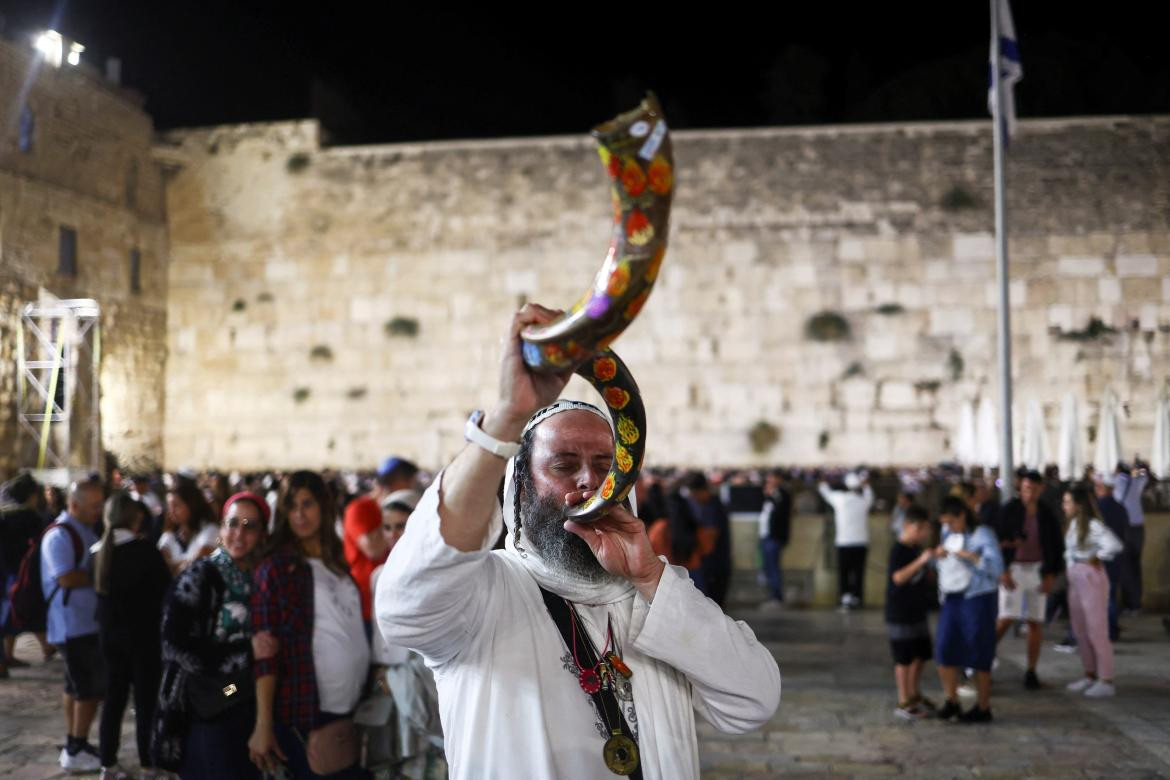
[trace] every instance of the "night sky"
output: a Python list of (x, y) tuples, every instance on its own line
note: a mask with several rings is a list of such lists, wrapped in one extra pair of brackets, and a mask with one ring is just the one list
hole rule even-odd
[[(852, 2), (770, 3), (782, 13), (721, 1), (685, 13), (668, 3), (546, 3), (524, 12), (492, 10), (493, 2), (456, 10), (440, 2), (320, 3), (304, 6), (283, 0), (75, 0), (71, 2), (0, 0), (6, 38), (51, 25), (86, 45), (85, 60), (100, 67), (111, 54), (123, 60), (123, 83), (142, 93), (158, 128), (317, 116), (335, 144), (578, 133), (637, 101), (646, 88), (657, 91), (673, 127), (721, 127), (985, 118), (989, 11), (987, 0), (948, 2)], [(1158, 2), (1131, 0), (1090, 3), (1015, 0), (1013, 8), (1026, 76), (1016, 92), (1022, 117), (1132, 113), (1170, 113), (1170, 62)]]

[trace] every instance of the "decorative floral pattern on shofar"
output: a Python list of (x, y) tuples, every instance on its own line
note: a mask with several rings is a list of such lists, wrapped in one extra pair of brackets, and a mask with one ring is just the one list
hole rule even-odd
[(640, 393), (628, 369), (618, 356), (608, 349), (579, 368), (577, 373), (589, 381), (602, 397), (615, 424), (616, 438), (610, 468), (598, 493), (568, 513), (574, 519), (588, 521), (601, 516), (608, 507), (624, 502), (637, 479), (645, 453), (646, 416)]
[[(637, 716), (632, 694), (632, 688), (628, 682), (624, 680), (615, 689), (615, 694), (618, 699), (619, 706), (625, 705), (623, 712), (633, 738), (637, 742), (639, 733)], [(601, 739), (608, 739), (611, 735), (607, 729), (592, 696), (585, 694), (586, 698), (589, 702), (594, 715), (594, 724)], [(561, 658), (563, 668), (571, 675), (576, 683), (580, 676), (580, 670), (570, 652), (565, 652)]]
[[(638, 107), (594, 128), (600, 159), (608, 176), (613, 210), (613, 225), (609, 251), (590, 288), (563, 315), (547, 325), (529, 327), (522, 333), (524, 362), (536, 371), (561, 372), (574, 369), (601, 392), (617, 425), (618, 439), (605, 489), (568, 514), (576, 520), (588, 521), (598, 519), (608, 508), (627, 499), (644, 459), (645, 435), (645, 413), (635, 381), (608, 347), (641, 312), (659, 275), (666, 249), (671, 206), (675, 187), (672, 144), (666, 121), (657, 99), (651, 93)], [(619, 458), (618, 446), (626, 448)]]
[(529, 327), (522, 335), (525, 341), (542, 347), (538, 350), (525, 351), (525, 361), (536, 370), (557, 371), (569, 366), (567, 340), (574, 339), (589, 351), (612, 340), (626, 328), (655, 283), (666, 247), (671, 206), (675, 188), (672, 143), (666, 120), (656, 98), (651, 93), (638, 107), (592, 129), (600, 159), (609, 177), (614, 220), (609, 251), (589, 291), (563, 316), (546, 325)]

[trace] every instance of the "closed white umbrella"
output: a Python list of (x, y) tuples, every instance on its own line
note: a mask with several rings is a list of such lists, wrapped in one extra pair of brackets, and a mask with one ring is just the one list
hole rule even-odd
[(1031, 469), (1042, 470), (1047, 464), (1050, 450), (1048, 442), (1047, 432), (1042, 408), (1038, 400), (1033, 399), (1028, 403), (1024, 431), (1023, 444), (1020, 460), (1021, 464)]
[(1063, 398), (1058, 446), (1058, 457), (1057, 462), (1060, 479), (1065, 480), (1077, 479), (1082, 476), (1085, 463), (1085, 457), (1081, 435), (1079, 405), (1074, 394), (1070, 392)]
[(1170, 478), (1170, 397), (1164, 389), (1157, 406), (1154, 427), (1154, 436), (1150, 456), (1150, 471), (1160, 479)]
[(1116, 399), (1112, 392), (1107, 389), (1104, 394), (1099, 410), (1095, 451), (1093, 465), (1097, 474), (1103, 475), (1112, 473), (1121, 457), (1122, 448), (1120, 438), (1120, 429)]
[(976, 423), (977, 463), (987, 469), (994, 468), (999, 465), (1000, 457), (1000, 450), (994, 405), (990, 397), (984, 395), (979, 405)]
[(974, 409), (972, 402), (966, 401), (961, 404), (958, 429), (955, 438), (955, 456), (959, 464), (965, 467), (976, 465), (978, 458), (976, 443), (976, 430)]

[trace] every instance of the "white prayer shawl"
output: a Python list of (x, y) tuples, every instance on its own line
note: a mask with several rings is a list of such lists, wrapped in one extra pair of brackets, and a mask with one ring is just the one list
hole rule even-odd
[[(521, 535), (522, 558), (509, 535), (508, 550), (491, 551), (504, 522), (495, 516), (478, 551), (461, 552), (447, 544), (440, 533), (439, 510), (441, 473), (420, 501), (378, 581), (374, 611), (385, 640), (419, 651), (435, 673), (451, 778), (614, 778), (601, 757), (605, 736), (591, 701), (565, 666), (572, 661), (557, 628), (548, 615), (537, 583), (575, 602), (583, 625), (595, 647), (604, 647), (607, 617), (611, 619), (622, 657), (632, 670), (634, 716), (625, 713), (637, 736), (643, 778), (647, 780), (700, 777), (694, 712), (721, 731), (741, 734), (768, 722), (780, 702), (780, 674), (775, 661), (746, 624), (732, 620), (694, 588), (684, 568), (666, 566), (651, 606), (624, 580), (588, 587), (547, 569)], [(511, 521), (512, 499), (508, 494), (503, 505)]]

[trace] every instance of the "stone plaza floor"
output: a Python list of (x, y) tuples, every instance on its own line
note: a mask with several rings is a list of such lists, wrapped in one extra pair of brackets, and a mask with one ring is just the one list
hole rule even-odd
[[(1170, 778), (1170, 640), (1156, 615), (1125, 619), (1123, 640), (1116, 645), (1118, 695), (1115, 699), (1092, 701), (1067, 693), (1063, 684), (1079, 676), (1079, 656), (1055, 653), (1047, 636), (1038, 670), (1045, 687), (1033, 693), (1022, 688), (1024, 641), (1009, 634), (1002, 644), (992, 703), (994, 723), (974, 726), (927, 721), (903, 722), (892, 715), (896, 697), (881, 612), (873, 609), (843, 615), (835, 612), (794, 610), (777, 612), (738, 611), (735, 616), (747, 620), (779, 661), (784, 681), (781, 708), (764, 730), (731, 737), (700, 724), (702, 777), (715, 779), (783, 777), (828, 778), (895, 776), (906, 778), (985, 778), (1047, 777), (1056, 778)], [(17, 656), (35, 663), (29, 668), (15, 670), (11, 679), (0, 681), (0, 778), (19, 780), (62, 777), (56, 763), (63, 730), (60, 702), (61, 661), (42, 662), (32, 637), (22, 637)], [(135, 766), (132, 721), (127, 718), (120, 757), (124, 765)], [(924, 679), (925, 695), (940, 699), (935, 667), (928, 665)], [(96, 723), (90, 740), (96, 743)]]

